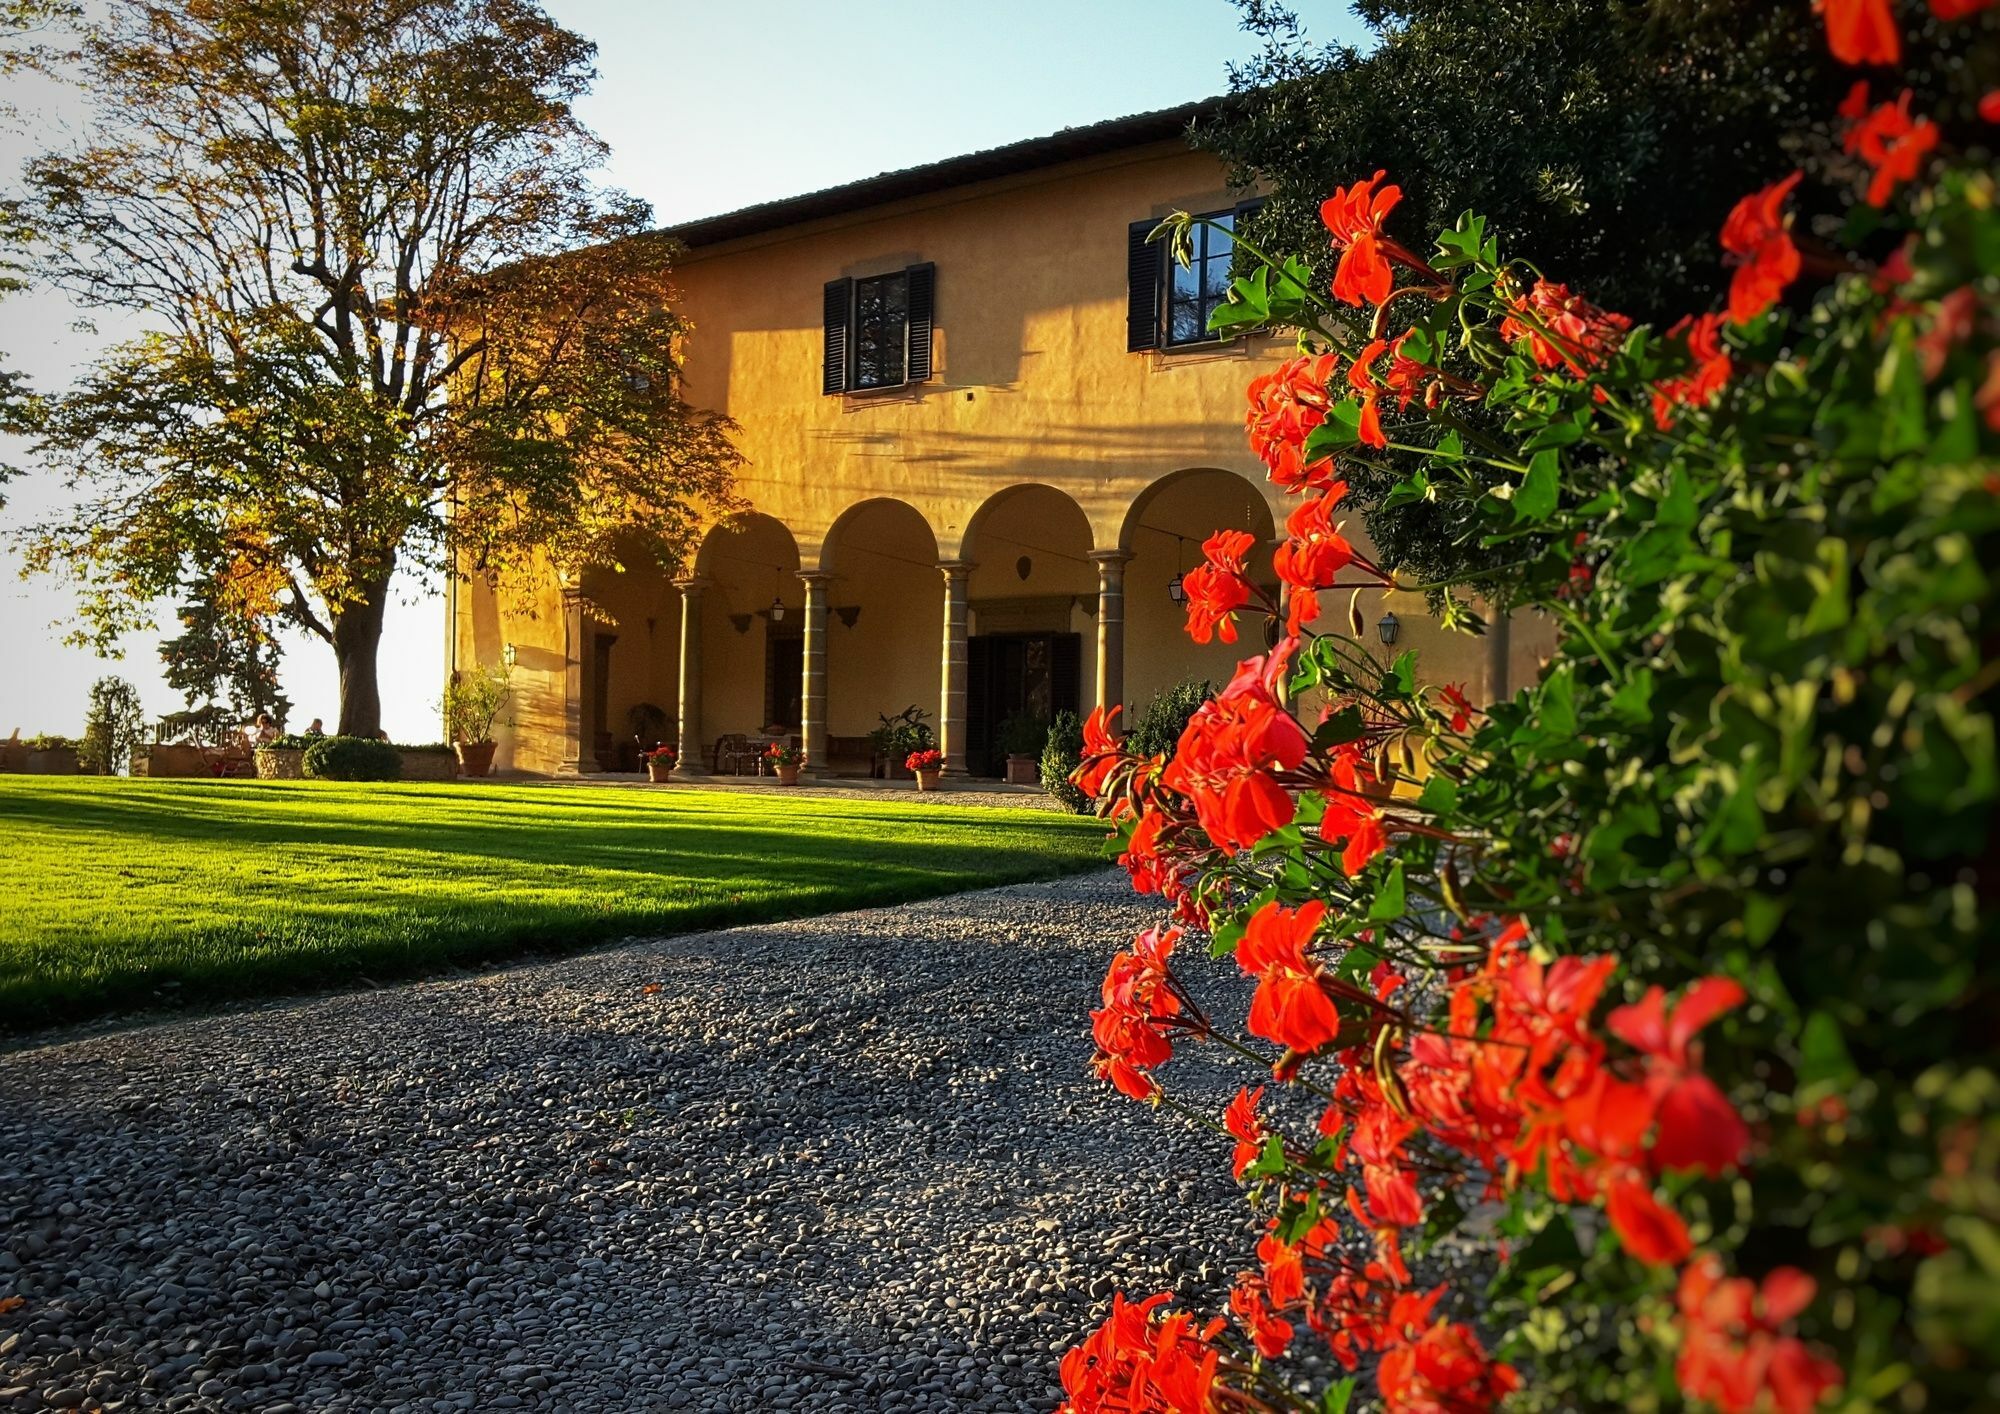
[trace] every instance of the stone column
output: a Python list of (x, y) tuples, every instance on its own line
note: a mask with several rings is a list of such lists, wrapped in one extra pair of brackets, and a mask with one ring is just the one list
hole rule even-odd
[(564, 620), (564, 732), (563, 753), (555, 773), (561, 776), (577, 776), (582, 773), (586, 752), (583, 737), (586, 719), (583, 698), (586, 680), (584, 658), (588, 645), (587, 619), (580, 598), (566, 590), (563, 596)]
[(1107, 710), (1123, 703), (1125, 655), (1123, 609), (1125, 568), (1133, 556), (1131, 552), (1122, 550), (1092, 551), (1089, 557), (1097, 566), (1099, 578), (1098, 608), (1096, 617), (1097, 635), (1097, 655), (1095, 683), (1097, 704)]
[(679, 754), (672, 775), (681, 778), (704, 777), (711, 773), (703, 752), (701, 700), (702, 688), (702, 624), (704, 591), (711, 581), (705, 577), (696, 576), (677, 581), (681, 605), (676, 745)]
[(957, 777), (968, 774), (966, 751), (968, 695), (968, 580), (974, 564), (963, 560), (948, 560), (939, 563), (945, 582), (939, 717), (939, 750), (943, 753), (946, 770)]
[(801, 571), (798, 576), (805, 587), (802, 658), (802, 731), (806, 773), (815, 776), (826, 774), (828, 762), (826, 642), (827, 638), (827, 589), (832, 575), (815, 571)]

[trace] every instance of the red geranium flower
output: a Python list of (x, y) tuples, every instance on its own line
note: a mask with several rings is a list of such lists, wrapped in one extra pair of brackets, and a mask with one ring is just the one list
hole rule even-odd
[(1187, 573), (1182, 580), (1186, 596), (1187, 632), (1194, 643), (1205, 644), (1218, 635), (1223, 643), (1233, 643), (1238, 639), (1233, 615), (1251, 601), (1251, 589), (1245, 577), (1244, 556), (1254, 547), (1255, 537), (1246, 531), (1219, 530), (1203, 543), (1204, 563)]
[(1124, 757), (1118, 737), (1113, 734), (1113, 722), (1123, 706), (1113, 705), (1108, 709), (1101, 704), (1092, 710), (1084, 725), (1081, 763), (1070, 775), (1070, 782), (1093, 801), (1100, 796), (1108, 779), (1118, 768)]
[(1831, 53), (1843, 63), (1854, 65), (1874, 64), (1895, 65), (1901, 61), (1901, 41), (1889, 0), (1822, 0), (1821, 7), (1826, 22)]
[(1302, 1054), (1313, 1053), (1337, 1038), (1341, 1022), (1331, 998), (1319, 983), (1319, 967), (1305, 953), (1327, 912), (1323, 901), (1312, 900), (1293, 911), (1274, 901), (1253, 914), (1235, 951), (1239, 967), (1259, 981), (1251, 1003), (1248, 1024), (1252, 1033)]
[(1692, 1249), (1685, 1223), (1677, 1214), (1658, 1201), (1649, 1185), (1626, 1174), (1614, 1179), (1607, 1190), (1606, 1212), (1612, 1227), (1627, 1251), (1640, 1260), (1653, 1265), (1673, 1265), (1684, 1259)]
[(1334, 482), (1322, 496), (1302, 502), (1287, 519), (1288, 538), (1277, 549), (1274, 565), (1277, 576), (1292, 589), (1287, 614), (1287, 631), (1292, 633), (1318, 616), (1317, 589), (1333, 584), (1341, 571), (1354, 560), (1354, 549), (1331, 516), (1347, 489), (1345, 482)]
[(1334, 462), (1329, 456), (1307, 463), (1303, 447), (1309, 435), (1323, 423), (1332, 399), (1327, 389), (1336, 371), (1337, 358), (1330, 353), (1291, 359), (1271, 372), (1253, 380), (1248, 389), (1250, 409), (1246, 417), (1246, 431), (1253, 452), (1266, 464), (1271, 480), (1292, 494), (1323, 484), (1332, 473)]
[(1120, 1293), (1114, 1293), (1111, 1310), (1104, 1323), (1061, 1361), (1060, 1378), (1066, 1398), (1058, 1414), (1122, 1414), (1139, 1409), (1166, 1414), (1210, 1414), (1220, 1354), (1211, 1345), (1222, 1324), (1217, 1319), (1196, 1333), (1190, 1314), (1155, 1315), (1173, 1297), (1164, 1291), (1133, 1305)]
[(1224, 1125), (1228, 1132), (1237, 1139), (1232, 1155), (1232, 1175), (1239, 1180), (1262, 1151), (1267, 1134), (1257, 1114), (1257, 1108), (1265, 1089), (1260, 1086), (1253, 1091), (1242, 1087), (1224, 1111)]
[(1793, 1267), (1778, 1267), (1766, 1275), (1760, 1286), (1743, 1277), (1725, 1278), (1720, 1260), (1704, 1253), (1683, 1270), (1677, 1294), (1683, 1342), (1675, 1373), (1684, 1395), (1710, 1403), (1729, 1414), (1769, 1411), (1773, 1414), (1808, 1414), (1843, 1383), (1841, 1368), (1783, 1330), (1812, 1302), (1816, 1287), (1813, 1278)]
[(1951, 22), (1966, 18), (1992, 6), (1997, 0), (1929, 0), (1929, 6), (1934, 15), (1941, 20)]
[(1885, 207), (1900, 186), (1917, 178), (1926, 157), (1939, 144), (1939, 128), (1928, 118), (1913, 118), (1910, 109), (1913, 93), (1905, 88), (1897, 99), (1865, 112), (1866, 83), (1857, 83), (1840, 112), (1853, 120), (1843, 139), (1844, 148), (1874, 169), (1864, 196), (1870, 206)]
[(1564, 285), (1538, 278), (1525, 300), (1516, 298), (1512, 312), (1501, 321), (1500, 335), (1511, 342), (1525, 338), (1536, 364), (1546, 369), (1563, 367), (1580, 376), (1601, 364), (1619, 349), (1632, 326), (1629, 317), (1597, 306)]
[(1800, 259), (1781, 210), (1789, 194), (1802, 178), (1802, 172), (1795, 173), (1740, 200), (1726, 219), (1720, 240), (1723, 250), (1740, 260), (1729, 292), (1728, 317), (1733, 323), (1744, 324), (1768, 310), (1799, 273)]
[(1692, 367), (1683, 374), (1656, 382), (1653, 392), (1653, 411), (1656, 424), (1663, 430), (1671, 426), (1677, 407), (1708, 405), (1721, 393), (1733, 375), (1733, 359), (1721, 340), (1722, 315), (1709, 313), (1698, 316), (1685, 316), (1667, 330), (1668, 339), (1683, 339)]
[(1306, 759), (1310, 743), (1304, 730), (1283, 706), (1279, 694), (1298, 640), (1287, 637), (1268, 654), (1243, 660), (1229, 686), (1193, 714), (1162, 774), (1162, 783), (1190, 799), (1201, 827), (1218, 848), (1231, 851), (1250, 848), (1274, 830), (1291, 822), (1297, 810), (1291, 793), (1274, 778), (1277, 772), (1295, 770)]
[(1639, 1003), (1617, 1008), (1606, 1018), (1606, 1029), (1646, 1056), (1646, 1085), (1654, 1103), (1659, 1132), (1650, 1152), (1654, 1164), (1661, 1169), (1693, 1169), (1718, 1177), (1740, 1162), (1749, 1145), (1749, 1129), (1713, 1081), (1700, 1071), (1694, 1036), (1714, 1019), (1744, 1002), (1744, 989), (1730, 978), (1708, 977), (1693, 984), (1670, 1013), (1661, 987), (1651, 987)]
[(1388, 441), (1380, 425), (1379, 405), (1382, 389), (1375, 377), (1372, 366), (1376, 358), (1388, 348), (1388, 341), (1378, 338), (1371, 341), (1357, 356), (1348, 371), (1348, 385), (1362, 394), (1357, 436), (1361, 444), (1379, 449), (1387, 447)]
[(1401, 199), (1400, 187), (1389, 185), (1376, 189), (1387, 173), (1379, 170), (1373, 177), (1339, 189), (1322, 205), (1321, 216), (1335, 247), (1343, 250), (1331, 288), (1335, 297), (1354, 306), (1387, 301), (1393, 289), (1393, 270), (1382, 253), (1380, 238), (1383, 221)]

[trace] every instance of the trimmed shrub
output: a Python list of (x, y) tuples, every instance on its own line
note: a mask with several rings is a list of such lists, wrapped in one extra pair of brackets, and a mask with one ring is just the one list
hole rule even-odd
[(1188, 722), (1200, 706), (1214, 696), (1214, 685), (1208, 680), (1190, 678), (1156, 694), (1129, 731), (1127, 750), (1139, 756), (1171, 755)]
[(303, 762), (303, 772), (306, 778), (342, 781), (389, 781), (401, 778), (402, 757), (396, 748), (385, 742), (364, 738), (335, 736), (323, 739), (307, 748)]
[(1062, 711), (1054, 714), (1040, 760), (1040, 776), (1043, 789), (1066, 809), (1076, 813), (1087, 813), (1091, 806), (1091, 799), (1070, 781), (1069, 776), (1080, 764), (1083, 738), (1081, 720), (1076, 712)]

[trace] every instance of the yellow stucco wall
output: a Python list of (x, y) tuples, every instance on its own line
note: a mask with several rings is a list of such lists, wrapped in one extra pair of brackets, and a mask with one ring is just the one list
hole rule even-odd
[[(936, 559), (970, 560), (971, 632), (1022, 625), (1069, 628), (1084, 636), (1084, 707), (1091, 704), (1096, 551), (1128, 549), (1126, 699), (1136, 705), (1185, 675), (1225, 679), (1239, 653), (1262, 648), (1254, 626), (1237, 649), (1189, 644), (1166, 590), (1174, 571), (1197, 563), (1201, 538), (1225, 524), (1269, 538), (1290, 505), (1269, 486), (1241, 431), (1245, 384), (1289, 350), (1278, 338), (1182, 352), (1126, 352), (1126, 227), (1137, 219), (1234, 204), (1215, 160), (1169, 142), (691, 251), (679, 267), (680, 304), (693, 329), (685, 354), (688, 398), (734, 417), (747, 466), (739, 487), (761, 518), (748, 531), (720, 531), (703, 550), (703, 736), (762, 726), (768, 603), (775, 592), (798, 614), (804, 597), (794, 570), (828, 571), (828, 603), (858, 610), (854, 625), (828, 620), (828, 726), (835, 735), (864, 734), (883, 710), (938, 701), (944, 584)], [(934, 377), (921, 387), (839, 396), (820, 395), (822, 289), (827, 280), (892, 271), (922, 260), (936, 265)], [(568, 657), (562, 600), (553, 585), (503, 595), (473, 583), (458, 594), (458, 661), (496, 662), (504, 643), (516, 644), (516, 724), (503, 739), (502, 766), (548, 772), (562, 761)], [(678, 596), (659, 571), (633, 567), (613, 594), (590, 593), (619, 614), (609, 718), (616, 729), (632, 700), (675, 708)], [(1436, 632), (1416, 600), (1394, 604), (1429, 679), (1487, 685), (1487, 649), (1477, 640)], [(1538, 631), (1527, 625), (1515, 632), (1516, 682), (1535, 659)]]

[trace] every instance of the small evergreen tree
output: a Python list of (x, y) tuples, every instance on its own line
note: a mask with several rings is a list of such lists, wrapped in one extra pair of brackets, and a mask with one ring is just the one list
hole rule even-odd
[(91, 688), (85, 730), (79, 746), (79, 760), (84, 769), (96, 774), (118, 774), (128, 766), (134, 748), (144, 742), (145, 714), (138, 690), (132, 683), (119, 676), (110, 675), (98, 679)]
[(227, 608), (207, 588), (197, 588), (176, 612), (183, 632), (162, 642), (159, 649), (169, 686), (184, 697), (188, 710), (165, 718), (170, 728), (208, 728), (199, 734), (212, 739), (216, 722), (242, 724), (266, 713), (282, 727), (291, 705), (278, 686), (280, 651), (268, 625)]

